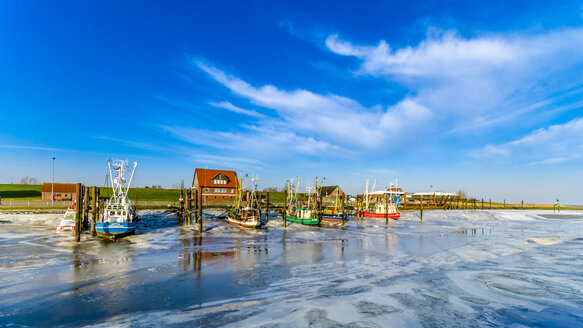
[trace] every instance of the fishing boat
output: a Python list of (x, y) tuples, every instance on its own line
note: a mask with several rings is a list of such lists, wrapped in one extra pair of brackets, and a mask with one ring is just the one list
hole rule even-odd
[(306, 225), (320, 225), (321, 221), (321, 213), (318, 212), (318, 206), (320, 199), (317, 189), (317, 178), (316, 180), (316, 185), (314, 189), (314, 193), (310, 193), (311, 189), (309, 187), (307, 201), (301, 200), (298, 197), (298, 191), (300, 184), (300, 179), (295, 187), (293, 181), (294, 180), (288, 180), (287, 185), (289, 199), (288, 200), (286, 215), (286, 221), (298, 223)]
[(261, 225), (261, 211), (259, 207), (259, 203), (256, 191), (256, 185), (257, 179), (252, 179), (252, 188), (250, 191), (245, 189), (247, 179), (245, 176), (245, 180), (243, 183), (243, 178), (241, 173), (240, 178), (241, 179), (237, 191), (237, 197), (234, 205), (227, 215), (227, 220), (229, 224), (251, 228), (259, 228)]
[[(339, 208), (340, 201), (338, 193), (336, 193), (335, 201), (334, 202), (333, 206), (329, 206), (322, 210), (322, 222), (342, 223), (344, 219), (344, 214), (343, 210)], [(346, 216), (347, 220), (348, 216)]]
[[(127, 184), (125, 177), (126, 171), (129, 166), (127, 161), (116, 160), (113, 164), (111, 160), (108, 160), (108, 165), (109, 175), (112, 185), (112, 196), (106, 202), (103, 213), (96, 224), (95, 230), (98, 236), (114, 239), (135, 233), (137, 222), (137, 216), (130, 200), (128, 196), (128, 192), (136, 170), (137, 162), (134, 162), (130, 178)], [(115, 179), (112, 172), (115, 171)]]
[(404, 193), (399, 190), (391, 184), (391, 186), (388, 190), (378, 191), (374, 192), (374, 187), (377, 181), (374, 181), (371, 191), (369, 193), (369, 181), (367, 178), (363, 207), (359, 209), (359, 213), (364, 217), (397, 219), (401, 217), (398, 208), (400, 204), (401, 197)]

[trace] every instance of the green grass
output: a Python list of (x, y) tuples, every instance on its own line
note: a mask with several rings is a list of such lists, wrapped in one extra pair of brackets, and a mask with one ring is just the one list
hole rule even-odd
[[(176, 201), (180, 196), (180, 189), (157, 189), (135, 188), (130, 188), (128, 194), (131, 200), (136, 201)], [(101, 197), (111, 197), (112, 192), (112, 188), (107, 188), (101, 187), (100, 192)]]
[(38, 200), (42, 199), (42, 195), (41, 191), (42, 189), (42, 185), (34, 185), (12, 184), (0, 184), (0, 197), (2, 197), (2, 200)]

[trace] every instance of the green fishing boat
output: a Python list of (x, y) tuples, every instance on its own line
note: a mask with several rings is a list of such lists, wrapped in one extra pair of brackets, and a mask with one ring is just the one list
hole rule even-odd
[(316, 184), (314, 189), (314, 193), (310, 193), (311, 187), (307, 187), (308, 191), (307, 196), (307, 200), (300, 200), (298, 196), (298, 192), (300, 181), (294, 186), (293, 180), (288, 180), (287, 184), (288, 194), (290, 196), (288, 199), (288, 203), (286, 207), (286, 211), (285, 220), (291, 222), (307, 225), (320, 225), (321, 221), (320, 200), (321, 198), (318, 192), (317, 183), (317, 177), (316, 179)]
[(319, 215), (318, 217), (317, 212), (309, 209), (296, 208), (294, 212), (286, 214), (286, 220), (289, 221), (306, 225), (319, 225), (321, 221)]

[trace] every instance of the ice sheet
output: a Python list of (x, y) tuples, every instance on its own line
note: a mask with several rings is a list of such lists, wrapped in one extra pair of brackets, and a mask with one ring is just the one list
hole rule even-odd
[(79, 244), (74, 244), (72, 235), (53, 232), (61, 216), (52, 214), (0, 214), (0, 295), (0, 325), (36, 325), (157, 326), (307, 327), (538, 326), (583, 326), (583, 214), (571, 211), (566, 217), (555, 217), (551, 211), (426, 211), (422, 223), (417, 213), (403, 213), (401, 220), (368, 219), (358, 222), (352, 217), (344, 228), (338, 225), (315, 227), (289, 224), (285, 230), (276, 212), (270, 212), (271, 221), (262, 229), (247, 229), (228, 225), (222, 218), (224, 211), (205, 211), (203, 235), (196, 226), (178, 226), (175, 214), (163, 211), (141, 211), (137, 234), (114, 242), (84, 236)]

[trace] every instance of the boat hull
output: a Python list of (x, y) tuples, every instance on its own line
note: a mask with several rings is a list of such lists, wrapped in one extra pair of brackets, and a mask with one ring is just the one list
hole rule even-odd
[(323, 214), (322, 219), (322, 221), (328, 222), (341, 223), (342, 223), (342, 219), (343, 220), (341, 215), (331, 215)]
[(295, 218), (291, 216), (287, 215), (286, 216), (286, 221), (288, 221), (302, 224), (307, 225), (319, 225), (320, 223), (320, 219), (316, 217), (314, 218)]
[(258, 228), (262, 225), (261, 224), (260, 218), (256, 217), (243, 218), (232, 213), (228, 213), (227, 220), (229, 224), (250, 228)]
[(133, 222), (97, 222), (95, 228), (96, 232), (98, 236), (111, 238), (113, 239), (122, 237), (127, 235), (134, 234), (137, 226), (137, 224)]
[[(378, 213), (368, 212), (364, 211), (366, 212), (361, 212), (364, 217), (381, 218), (387, 218), (387, 214), (385, 213)], [(400, 218), (400, 212), (395, 212), (397, 213), (388, 213), (388, 218), (392, 219), (396, 219)]]

